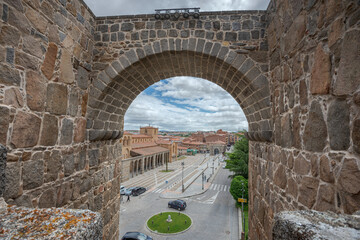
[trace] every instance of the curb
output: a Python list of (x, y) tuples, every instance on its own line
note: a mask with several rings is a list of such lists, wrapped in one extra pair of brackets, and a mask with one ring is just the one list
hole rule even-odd
[[(162, 233), (156, 232), (152, 230), (148, 227), (147, 223), (151, 217), (152, 217), (157, 214), (153, 215), (147, 219), (145, 225), (148, 231), (150, 231), (150, 232), (158, 235), (167, 236), (172, 236), (181, 234), (187, 231), (192, 227), (193, 223), (193, 219), (187, 214), (181, 213), (187, 216), (191, 219), (191, 225), (186, 229), (180, 232), (174, 233)], [(172, 212), (177, 213), (179, 212), (172, 211), (168, 211), (166, 212)], [(158, 214), (160, 213), (156, 213)]]
[(238, 208), (238, 221), (239, 219), (238, 226), (239, 224), (238, 234), (239, 240), (241, 240), (242, 226), (242, 216), (240, 208)]

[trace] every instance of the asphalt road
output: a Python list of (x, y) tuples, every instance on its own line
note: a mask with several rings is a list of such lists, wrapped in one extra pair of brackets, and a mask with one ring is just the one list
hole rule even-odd
[[(183, 212), (192, 218), (193, 224), (189, 230), (181, 234), (165, 236), (152, 233), (146, 228), (145, 224), (148, 218), (162, 211), (177, 211), (167, 207), (167, 203), (172, 199), (166, 199), (160, 198), (161, 189), (169, 186), (158, 184), (153, 186), (143, 195), (136, 197), (131, 197), (130, 203), (125, 200), (121, 205), (120, 222), (120, 234), (121, 238), (127, 231), (139, 231), (149, 235), (156, 239), (173, 239), (171, 240), (182, 239), (186, 240), (193, 239), (226, 239), (233, 240), (238, 239), (238, 215), (235, 206), (235, 202), (229, 192), (230, 182), (228, 170), (220, 168), (212, 184), (206, 192), (200, 195), (190, 197), (184, 199), (187, 203), (187, 208)], [(132, 181), (136, 181), (139, 185), (141, 182), (140, 177), (146, 182), (146, 176), (139, 175), (137, 180), (132, 178)], [(181, 171), (177, 171), (177, 176), (173, 176), (173, 180), (181, 178)]]

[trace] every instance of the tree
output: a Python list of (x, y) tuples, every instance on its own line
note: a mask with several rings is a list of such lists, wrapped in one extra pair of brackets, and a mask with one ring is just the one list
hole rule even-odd
[(234, 177), (231, 183), (230, 189), (229, 191), (237, 203), (238, 199), (239, 198), (243, 198), (248, 199), (248, 180), (246, 179), (242, 176), (237, 176), (235, 177)]
[(248, 177), (248, 158), (249, 146), (248, 141), (244, 136), (240, 136), (242, 137), (235, 143), (234, 147), (234, 151), (231, 153), (227, 153), (229, 160), (227, 160), (226, 168), (230, 170), (230, 171), (234, 173), (228, 177), (233, 178), (240, 175), (247, 179)]

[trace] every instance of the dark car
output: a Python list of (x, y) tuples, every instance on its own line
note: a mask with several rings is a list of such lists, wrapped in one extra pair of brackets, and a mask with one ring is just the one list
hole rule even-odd
[(179, 211), (181, 210), (185, 210), (186, 206), (187, 206), (185, 201), (178, 199), (179, 200), (170, 201), (168, 202), (168, 206), (169, 208), (173, 208), (179, 210)]
[(153, 238), (147, 235), (140, 232), (126, 232), (124, 236), (123, 236), (121, 240), (152, 240)]
[(145, 192), (146, 190), (146, 188), (142, 187), (135, 187), (131, 190), (131, 194), (134, 196), (137, 196)]

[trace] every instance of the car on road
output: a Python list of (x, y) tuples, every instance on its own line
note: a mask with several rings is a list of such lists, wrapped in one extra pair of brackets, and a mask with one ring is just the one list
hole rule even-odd
[(176, 199), (178, 200), (170, 201), (168, 202), (168, 206), (169, 208), (173, 208), (179, 210), (179, 211), (181, 210), (185, 210), (185, 209), (187, 205), (185, 201), (184, 200)]
[(153, 238), (147, 235), (140, 232), (126, 232), (124, 236), (120, 239), (123, 240), (152, 240)]
[(122, 195), (127, 195), (125, 196), (129, 195), (133, 194), (132, 193), (131, 189), (130, 191), (129, 188), (125, 188), (124, 186), (121, 186), (120, 193)]
[(130, 191), (131, 189), (131, 193), (133, 196), (137, 196), (145, 192), (146, 190), (146, 188), (142, 187), (132, 187), (134, 188), (129, 188)]

